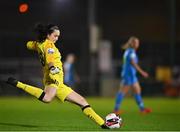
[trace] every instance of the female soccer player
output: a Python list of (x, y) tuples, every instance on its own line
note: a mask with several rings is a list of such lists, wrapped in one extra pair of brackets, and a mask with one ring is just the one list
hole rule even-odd
[(11, 77), (7, 79), (9, 80), (6, 82), (16, 87), (21, 89), (37, 98), (41, 101), (47, 103), (51, 102), (54, 97), (57, 96), (62, 102), (67, 101), (77, 105), (80, 106), (84, 114), (95, 122), (100, 126), (103, 128), (108, 128), (106, 125), (104, 120), (97, 114), (95, 112), (90, 106), (86, 100), (80, 95), (67, 86), (63, 83), (63, 71), (61, 59), (61, 55), (59, 51), (56, 47), (55, 44), (58, 39), (60, 35), (60, 31), (58, 27), (55, 25), (44, 25), (40, 24), (36, 26), (35, 30), (37, 34), (37, 40), (35, 41), (31, 41), (27, 42), (27, 47), (28, 49), (37, 51), (39, 56), (40, 61), (43, 67), (44, 78), (43, 79), (43, 83), (45, 87), (44, 90), (41, 89), (21, 82)]
[(64, 70), (64, 83), (72, 88), (74, 88), (75, 90), (76, 86), (76, 82), (79, 82), (80, 81), (79, 77), (76, 72), (75, 68), (75, 64), (73, 63), (75, 63), (75, 59), (76, 59), (74, 54), (70, 53), (72, 54), (68, 54), (66, 57), (66, 59), (63, 66)]
[(118, 115), (122, 113), (122, 111), (120, 111), (120, 106), (123, 99), (125, 95), (129, 90), (130, 88), (133, 90), (135, 99), (140, 110), (140, 112), (145, 113), (150, 113), (151, 111), (151, 109), (145, 108), (144, 105), (141, 95), (141, 88), (136, 75), (136, 72), (139, 72), (144, 78), (148, 78), (148, 73), (143, 70), (138, 64), (138, 58), (136, 52), (136, 51), (139, 47), (139, 45), (140, 43), (138, 38), (133, 36), (131, 37), (130, 37), (128, 41), (124, 44), (122, 48), (126, 50), (125, 51), (123, 57), (123, 63), (121, 75), (121, 83), (119, 92), (117, 94), (115, 102), (114, 113), (116, 113)]

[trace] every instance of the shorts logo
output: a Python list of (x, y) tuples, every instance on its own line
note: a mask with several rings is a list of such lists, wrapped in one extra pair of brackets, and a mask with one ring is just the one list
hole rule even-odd
[(53, 54), (55, 52), (53, 48), (49, 48), (48, 50), (48, 54)]

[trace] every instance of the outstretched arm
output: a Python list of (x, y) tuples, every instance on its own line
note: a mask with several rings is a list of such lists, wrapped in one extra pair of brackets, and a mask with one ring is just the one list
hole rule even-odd
[(36, 47), (37, 42), (35, 41), (28, 41), (26, 45), (29, 50), (37, 50)]
[(55, 56), (55, 48), (51, 45), (53, 44), (47, 44), (44, 48), (46, 62), (47, 62), (49, 70), (50, 70), (50, 74), (49, 74), (51, 79), (54, 80), (56, 79), (54, 75), (58, 74), (60, 72), (60, 68), (55, 66), (54, 62), (55, 58), (54, 60)]
[(135, 68), (143, 77), (147, 78), (149, 76), (148, 73), (143, 70), (136, 62), (135, 64), (135, 62), (132, 58), (131, 63)]

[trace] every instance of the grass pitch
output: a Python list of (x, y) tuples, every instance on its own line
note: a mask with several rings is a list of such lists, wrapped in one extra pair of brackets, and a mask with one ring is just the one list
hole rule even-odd
[[(42, 103), (34, 98), (22, 97), (0, 97), (0, 131), (62, 131), (107, 131), (102, 129), (92, 121), (89, 119), (82, 113), (80, 108), (76, 106), (69, 103), (62, 103), (56, 99), (50, 104), (46, 104)], [(123, 128), (111, 130), (114, 131), (160, 131), (180, 131), (180, 99), (156, 98), (143, 98), (146, 105), (153, 109), (153, 113), (146, 115), (142, 115), (140, 114), (133, 98), (125, 98), (122, 104), (122, 109), (124, 110), (124, 114), (122, 114), (122, 118), (124, 123), (122, 127)], [(88, 101), (97, 113), (103, 117), (112, 111), (114, 104), (114, 98), (87, 98)]]

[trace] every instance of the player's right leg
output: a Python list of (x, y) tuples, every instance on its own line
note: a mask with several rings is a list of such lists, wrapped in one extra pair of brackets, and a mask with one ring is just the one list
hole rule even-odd
[(70, 93), (66, 98), (66, 100), (77, 105), (81, 107), (82, 111), (87, 117), (91, 119), (102, 128), (104, 129), (108, 129), (108, 128), (105, 124), (104, 118), (103, 120), (91, 107), (85, 99), (85, 98), (80, 95), (74, 91)]
[(80, 95), (74, 91), (69, 87), (63, 84), (61, 84), (59, 88), (57, 90), (57, 96), (63, 103), (66, 100), (67, 101), (77, 105), (81, 107), (82, 111), (87, 117), (91, 119), (100, 126), (105, 129), (105, 128), (109, 128), (105, 125), (105, 122), (91, 107), (85, 99), (85, 98)]
[(30, 94), (31, 95), (35, 96), (35, 97), (44, 102), (48, 102), (47, 103), (51, 101), (54, 97), (56, 94), (56, 88), (50, 86), (46, 86), (45, 90), (44, 91), (40, 88), (35, 87), (30, 85), (25, 84), (15, 79), (10, 77), (9, 79), (8, 77), (7, 83), (11, 85), (21, 89)]
[(135, 99), (137, 104), (139, 108), (141, 113), (144, 114), (150, 113), (153, 111), (149, 108), (145, 108), (143, 100), (141, 94), (141, 88), (139, 82), (136, 82), (136, 83), (132, 85)]
[(122, 84), (121, 84), (120, 88), (116, 96), (114, 110), (113, 112), (117, 115), (118, 115), (122, 114), (122, 110), (120, 110), (120, 107), (123, 99), (125, 95), (126, 95), (130, 88), (130, 86)]

